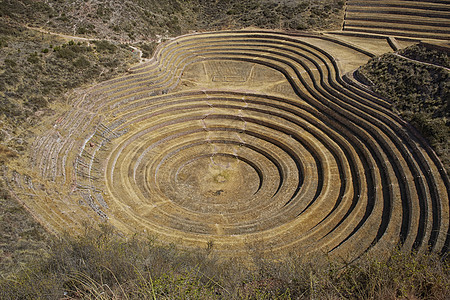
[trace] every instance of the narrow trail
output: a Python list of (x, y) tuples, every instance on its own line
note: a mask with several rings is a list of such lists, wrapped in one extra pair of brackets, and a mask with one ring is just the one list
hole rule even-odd
[[(91, 41), (107, 41), (116, 44), (118, 43), (118, 41), (110, 39), (106, 39), (94, 38), (96, 37), (89, 38), (71, 35), (64, 34), (50, 31), (49, 30), (37, 27), (33, 27), (26, 25), (25, 27), (30, 30), (32, 30), (43, 33), (60, 37), (66, 39), (77, 41), (81, 41), (89, 43), (87, 44), (89, 45)], [(142, 57), (143, 53), (140, 49), (128, 43), (124, 43), (126, 44), (137, 53), (138, 58), (140, 63), (147, 61), (148, 59)], [(137, 41), (140, 42), (147, 42), (145, 41)]]
[(450, 71), (450, 68), (449, 68), (439, 65), (431, 63), (425, 62), (418, 60), (407, 57), (402, 55), (398, 53), (392, 53), (395, 55), (401, 58), (417, 63), (434, 67), (445, 69), (446, 71)]

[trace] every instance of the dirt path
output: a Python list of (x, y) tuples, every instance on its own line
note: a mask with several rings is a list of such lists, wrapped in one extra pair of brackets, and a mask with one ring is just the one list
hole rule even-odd
[(397, 53), (395, 53), (393, 54), (404, 59), (412, 61), (417, 63), (431, 66), (439, 68), (442, 68), (448, 71), (450, 71), (450, 68), (445, 67), (440, 65), (429, 63), (417, 60), (407, 57)]
[[(46, 29), (41, 28), (37, 27), (31, 27), (27, 25), (26, 24), (26, 28), (32, 30), (51, 35), (58, 36), (62, 38), (70, 40), (87, 42), (89, 46), (91, 41), (107, 41), (112, 43), (117, 44), (117, 41), (110, 39), (88, 38), (71, 35), (68, 35), (60, 33), (53, 32)], [(139, 62), (143, 62), (148, 60), (144, 58), (142, 56), (142, 51), (138, 48), (130, 44), (126, 43), (129, 47), (133, 49), (137, 54), (139, 59)]]

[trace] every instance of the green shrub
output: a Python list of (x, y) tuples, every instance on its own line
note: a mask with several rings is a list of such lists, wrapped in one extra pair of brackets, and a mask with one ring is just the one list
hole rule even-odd
[(60, 58), (68, 60), (71, 60), (77, 57), (78, 56), (77, 53), (76, 53), (69, 48), (68, 47), (64, 47), (58, 48), (60, 47), (55, 47), (54, 50), (57, 54), (57, 57)]
[(156, 41), (151, 43), (140, 43), (138, 46), (142, 52), (142, 57), (144, 58), (148, 58), (152, 57), (157, 45)]
[(450, 135), (449, 128), (446, 124), (445, 120), (440, 118), (433, 118), (428, 114), (418, 112), (420, 113), (415, 113), (409, 116), (407, 120), (425, 136), (429, 139), (431, 145), (434, 146), (440, 143), (444, 143)]
[(77, 59), (73, 62), (73, 65), (78, 68), (85, 69), (90, 67), (91, 65), (91, 63), (85, 57), (81, 57)]
[(96, 49), (98, 52), (102, 52), (113, 53), (117, 50), (117, 46), (110, 42), (106, 41), (94, 41), (92, 42), (96, 45)]
[(33, 64), (37, 64), (40, 60), (38, 55), (35, 51), (34, 53), (29, 54), (27, 58), (27, 61)]
[(17, 63), (13, 60), (9, 59), (5, 59), (4, 62), (5, 66), (8, 68), (14, 69), (17, 65)]
[(34, 111), (45, 108), (48, 104), (47, 100), (44, 97), (40, 96), (32, 96), (26, 99), (25, 105), (28, 106), (34, 110)]

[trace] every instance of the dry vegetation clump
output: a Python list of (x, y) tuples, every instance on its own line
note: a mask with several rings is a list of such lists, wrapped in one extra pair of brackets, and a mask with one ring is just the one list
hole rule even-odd
[(181, 251), (173, 245), (162, 245), (151, 238), (144, 239), (135, 237), (128, 239), (121, 238), (110, 226), (100, 226), (100, 230), (87, 227), (85, 234), (78, 237), (65, 236), (53, 240), (47, 254), (36, 257), (34, 261), (26, 265), (20, 271), (4, 275), (0, 281), (0, 298), (5, 299), (21, 299), (36, 298), (59, 299), (66, 297), (70, 299), (170, 299), (178, 298), (189, 299), (397, 299), (401, 298), (416, 299), (446, 299), (450, 292), (450, 266), (447, 259), (430, 254), (414, 254), (394, 251), (389, 259), (369, 254), (358, 261), (348, 265), (329, 261), (325, 258), (315, 258), (306, 262), (293, 255), (276, 262), (256, 256), (252, 265), (244, 265), (236, 261), (220, 261), (216, 259), (212, 249), (200, 249), (193, 251)]
[(0, 163), (2, 163), (9, 159), (13, 158), (17, 156), (17, 154), (10, 149), (3, 145), (0, 145)]
[(398, 55), (391, 53), (374, 58), (357, 71), (369, 80), (371, 89), (380, 95), (392, 101), (393, 109), (422, 133), (440, 157), (447, 169), (448, 174), (450, 170), (450, 101), (450, 73), (448, 69), (449, 60), (447, 51), (429, 49), (422, 45), (418, 44), (399, 51)]

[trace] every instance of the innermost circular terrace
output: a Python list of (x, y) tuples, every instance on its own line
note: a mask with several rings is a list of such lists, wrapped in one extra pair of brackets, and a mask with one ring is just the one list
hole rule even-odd
[(262, 179), (259, 175), (262, 171), (256, 169), (250, 164), (248, 164), (231, 154), (215, 153), (198, 157), (182, 165), (177, 172), (174, 184), (168, 188), (174, 191), (168, 197), (173, 201), (188, 209), (201, 212), (229, 213), (235, 206), (239, 211), (240, 203), (251, 201), (252, 197), (259, 189)]

